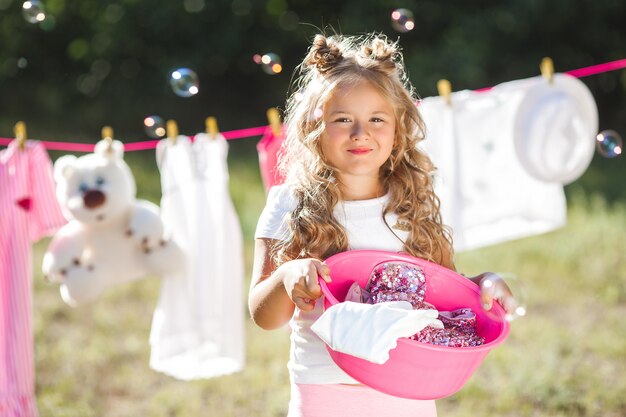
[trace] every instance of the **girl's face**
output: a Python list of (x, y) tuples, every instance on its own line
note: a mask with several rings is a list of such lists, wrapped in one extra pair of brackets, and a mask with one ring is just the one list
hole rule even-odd
[(323, 117), (326, 127), (320, 138), (320, 143), (326, 163), (335, 168), (338, 179), (345, 183), (351, 177), (361, 177), (366, 176), (378, 180), (380, 169), (390, 156), (394, 144), (395, 130), (395, 114), (392, 105), (367, 81), (362, 81), (357, 84), (337, 88), (333, 93), (323, 109)]

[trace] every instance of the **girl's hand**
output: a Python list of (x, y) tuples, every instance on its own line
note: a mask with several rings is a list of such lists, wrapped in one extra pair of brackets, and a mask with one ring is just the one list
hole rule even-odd
[(297, 307), (304, 311), (309, 311), (313, 309), (315, 304), (315, 300), (322, 296), (322, 292), (318, 282), (318, 276), (320, 276), (327, 282), (331, 282), (329, 267), (320, 260), (311, 258), (305, 259), (298, 259), (287, 262), (278, 268), (277, 271), (281, 270), (283, 285), (289, 297)]
[(514, 315), (518, 304), (513, 295), (509, 287), (503, 278), (496, 274), (491, 272), (485, 272), (469, 279), (480, 286), (482, 306), (484, 310), (491, 310), (494, 299), (500, 303), (508, 315)]

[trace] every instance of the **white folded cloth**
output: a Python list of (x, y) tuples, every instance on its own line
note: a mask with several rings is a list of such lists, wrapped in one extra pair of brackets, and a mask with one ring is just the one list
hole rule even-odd
[(385, 363), (389, 358), (389, 351), (396, 347), (398, 338), (411, 336), (429, 325), (434, 328), (443, 328), (443, 323), (437, 319), (438, 311), (434, 309), (414, 310), (408, 301), (397, 301), (374, 304), (366, 304), (347, 301), (335, 305), (327, 309), (311, 328), (326, 344), (334, 350), (379, 364)]

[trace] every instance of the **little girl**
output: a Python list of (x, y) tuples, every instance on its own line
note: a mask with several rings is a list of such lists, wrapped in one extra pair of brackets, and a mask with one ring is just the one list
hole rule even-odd
[[(309, 328), (322, 313), (321, 291), (318, 282), (318, 275), (330, 283), (332, 272), (323, 261), (335, 253), (356, 249), (374, 249), (395, 252), (403, 251), (454, 269), (451, 237), (441, 222), (438, 199), (433, 191), (431, 176), (434, 167), (428, 157), (416, 147), (424, 137), (424, 125), (416, 106), (416, 95), (406, 76), (399, 47), (381, 35), (374, 34), (366, 37), (316, 36), (301, 66), (294, 94), (288, 99), (286, 117), (286, 137), (280, 164), (287, 182), (271, 189), (257, 227), (253, 274), (249, 297), (249, 309), (256, 324), (265, 329), (276, 329), (289, 321), (291, 328), (291, 348), (289, 364), (291, 387), (289, 417), (376, 416), (436, 416), (435, 401), (411, 400), (390, 396), (361, 385), (342, 371), (330, 358), (323, 343)], [(489, 309), (496, 295), (507, 305), (513, 299), (505, 283), (492, 274), (486, 273), (470, 279), (480, 285), (484, 308)]]

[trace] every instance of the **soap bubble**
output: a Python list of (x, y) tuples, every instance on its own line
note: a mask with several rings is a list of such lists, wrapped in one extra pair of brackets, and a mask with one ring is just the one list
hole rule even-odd
[(163, 138), (166, 134), (165, 122), (160, 116), (152, 115), (145, 118), (143, 124), (144, 122), (144, 127), (147, 135), (153, 138)]
[(193, 70), (186, 68), (180, 68), (173, 71), (170, 76), (170, 84), (175, 94), (181, 97), (191, 97), (199, 92), (199, 82), (197, 74)]
[(43, 30), (49, 32), (55, 29), (56, 25), (56, 21), (55, 17), (49, 14), (45, 14), (44, 20), (39, 22), (39, 27)]
[(605, 130), (596, 135), (596, 148), (599, 154), (603, 156), (608, 158), (612, 158), (618, 156), (622, 153), (623, 146), (623, 142), (621, 137), (616, 131), (612, 130)]
[(22, 8), (23, 15), (27, 22), (32, 23), (38, 23), (44, 21), (46, 17), (44, 7), (40, 0), (28, 0), (23, 3)]
[(391, 22), (392, 26), (396, 31), (405, 33), (411, 31), (415, 26), (413, 13), (409, 9), (400, 8), (395, 10), (391, 14)]
[[(511, 291), (513, 295), (514, 300), (505, 300), (509, 311), (505, 313), (504, 319), (510, 322), (526, 315), (527, 311), (526, 297), (527, 293), (523, 282), (516, 274), (508, 272), (497, 272), (494, 274), (503, 279)], [(487, 311), (487, 315), (491, 318), (498, 321), (502, 321), (501, 317), (496, 316), (493, 309)], [(500, 297), (496, 290), (496, 298)], [(506, 305), (500, 304), (504, 309)]]
[(255, 54), (253, 57), (254, 62), (262, 66), (263, 71), (270, 75), (274, 75), (282, 72), (282, 65), (280, 56), (274, 53), (267, 53), (263, 55)]

